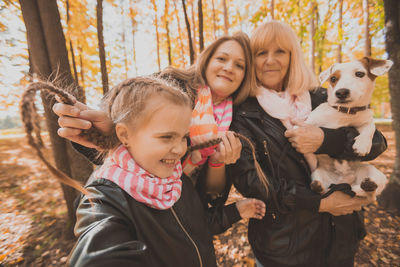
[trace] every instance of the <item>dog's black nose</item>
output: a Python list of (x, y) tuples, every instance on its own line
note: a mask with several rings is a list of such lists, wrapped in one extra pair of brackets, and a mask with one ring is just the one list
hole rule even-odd
[(338, 89), (335, 93), (336, 97), (341, 100), (343, 100), (349, 97), (350, 95), (350, 91), (349, 89), (341, 88), (342, 89)]

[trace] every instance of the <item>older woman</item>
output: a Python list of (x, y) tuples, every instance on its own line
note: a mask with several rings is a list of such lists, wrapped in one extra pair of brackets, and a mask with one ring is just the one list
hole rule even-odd
[[(347, 194), (352, 190), (346, 185), (335, 186), (328, 194), (321, 196), (310, 189), (310, 169), (302, 153), (324, 153), (336, 158), (354, 159), (357, 157), (352, 150), (352, 142), (357, 133), (354, 128), (344, 128), (336, 130), (325, 129), (306, 125), (302, 122), (310, 111), (322, 102), (326, 101), (326, 92), (322, 88), (311, 91), (316, 85), (313, 73), (306, 67), (299, 43), (293, 30), (282, 22), (272, 21), (260, 25), (254, 32), (251, 38), (251, 43), (255, 59), (256, 76), (259, 86), (251, 92), (254, 97), (250, 97), (235, 110), (231, 130), (241, 133), (251, 139), (256, 146), (257, 156), (262, 168), (269, 180), (269, 193), (259, 182), (254, 166), (250, 148), (244, 143), (240, 159), (233, 165), (228, 165), (227, 176), (244, 196), (257, 198), (267, 202), (266, 216), (261, 220), (250, 220), (248, 228), (248, 237), (259, 266), (353, 266), (354, 257), (359, 241), (365, 234), (362, 215), (359, 211), (363, 205), (367, 204), (369, 200), (353, 197)], [(362, 159), (371, 160), (386, 149), (385, 138), (377, 131), (374, 138), (372, 151)]]

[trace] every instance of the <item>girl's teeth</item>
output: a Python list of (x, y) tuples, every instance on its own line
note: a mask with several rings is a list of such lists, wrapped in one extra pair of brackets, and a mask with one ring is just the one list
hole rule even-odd
[(163, 162), (167, 164), (171, 164), (175, 163), (175, 160), (162, 160)]

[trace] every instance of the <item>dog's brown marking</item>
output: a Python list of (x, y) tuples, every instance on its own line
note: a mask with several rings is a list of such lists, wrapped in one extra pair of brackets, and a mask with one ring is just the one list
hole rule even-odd
[[(341, 72), (340, 70), (336, 70), (335, 72), (331, 74), (329, 78), (329, 82), (332, 88), (336, 85), (339, 80), (341, 76)], [(333, 77), (335, 77), (335, 79), (333, 82)]]
[(317, 193), (322, 193), (323, 189), (321, 184), (320, 181), (315, 180), (310, 184), (311, 190), (312, 190)]
[(378, 186), (377, 185), (377, 184), (368, 177), (366, 178), (365, 178), (362, 182), (360, 186), (365, 192), (372, 192), (376, 190)]
[(370, 70), (373, 68), (381, 66), (385, 64), (385, 60), (374, 59), (367, 57), (365, 57), (360, 60), (359, 60), (367, 70), (368, 71), (367, 74), (369, 78), (373, 81), (375, 80), (377, 76), (373, 74), (372, 74)]

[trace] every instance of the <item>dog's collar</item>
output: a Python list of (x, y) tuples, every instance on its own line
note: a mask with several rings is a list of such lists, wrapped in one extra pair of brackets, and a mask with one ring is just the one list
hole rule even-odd
[(370, 108), (370, 103), (369, 105), (358, 107), (353, 107), (335, 106), (330, 106), (340, 112), (348, 114), (355, 114), (360, 111), (363, 111)]

